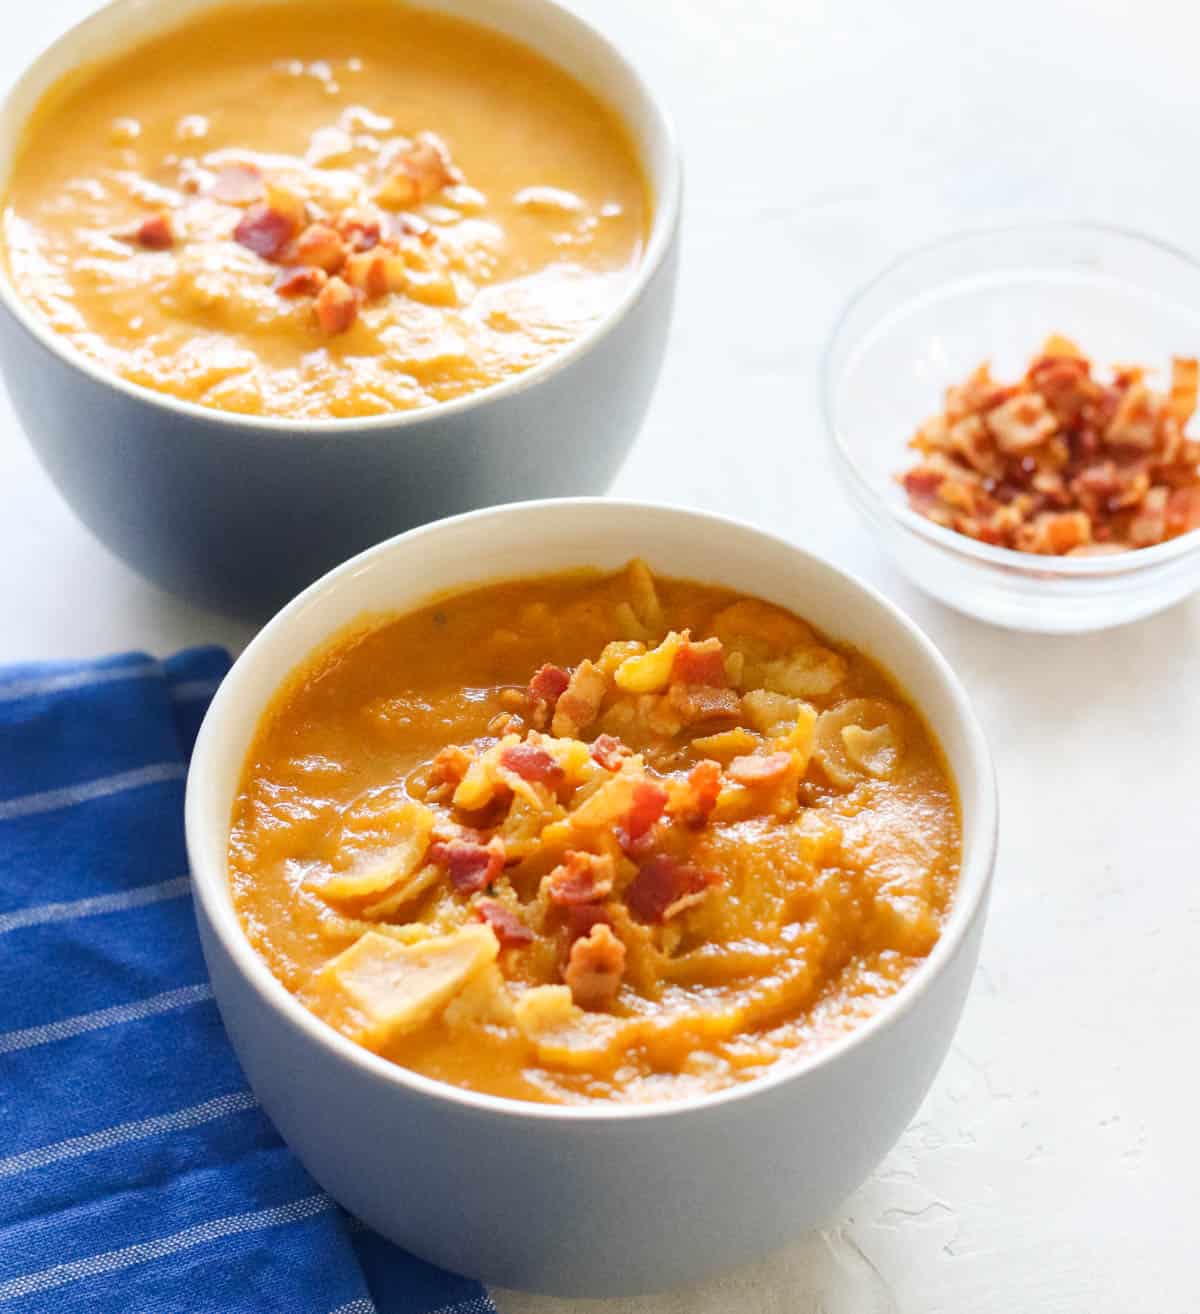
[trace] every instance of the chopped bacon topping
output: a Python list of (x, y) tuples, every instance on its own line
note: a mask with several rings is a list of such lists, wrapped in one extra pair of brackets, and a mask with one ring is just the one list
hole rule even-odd
[(169, 217), (163, 213), (156, 213), (145, 218), (125, 236), (125, 240), (131, 241), (149, 250), (164, 250), (174, 246), (174, 233)]
[(585, 659), (571, 673), (568, 685), (559, 697), (556, 704), (551, 728), (556, 737), (578, 737), (598, 716), (608, 684), (606, 675), (589, 660)]
[(947, 390), (944, 412), (927, 420), (909, 444), (921, 454), (920, 463), (899, 477), (914, 511), (947, 528), (992, 545), (1046, 555), (1097, 555), (1100, 550), (1146, 547), (1198, 527), (1167, 510), (1176, 491), (1200, 487), (1200, 446), (1184, 434), (1200, 389), (1200, 362), (1193, 358), (1175, 358), (1167, 394), (1152, 391), (1143, 368), (1128, 366), (1115, 369), (1108, 384), (1096, 377), (1088, 360), (1067, 339), (1051, 337), (1018, 384), (1000, 388), (982, 365), (963, 386)]
[(668, 798), (666, 788), (648, 779), (641, 779), (634, 785), (631, 802), (622, 823), (615, 830), (618, 841), (624, 851), (635, 851), (644, 840), (664, 812)]
[(545, 878), (546, 891), (551, 903), (561, 906), (596, 905), (611, 893), (614, 875), (613, 857), (572, 850), (564, 853), (564, 861)]
[(360, 294), (345, 283), (340, 277), (334, 276), (327, 281), (317, 296), (315, 306), (318, 324), (323, 333), (332, 336), (349, 330), (357, 318), (360, 299)]
[(766, 755), (754, 754), (734, 758), (728, 769), (730, 777), (738, 783), (749, 786), (774, 784), (783, 778), (792, 764), (791, 753), (781, 751)]
[(552, 787), (556, 786), (565, 778), (564, 768), (545, 750), (535, 745), (522, 743), (505, 748), (500, 755), (501, 765), (529, 782), (546, 784)]
[(622, 763), (631, 751), (620, 740), (609, 734), (601, 734), (590, 745), (590, 755), (595, 762), (606, 770), (614, 772), (620, 769)]
[(336, 273), (345, 262), (347, 254), (346, 247), (341, 237), (335, 229), (323, 223), (308, 224), (296, 240), (296, 257), (303, 264), (319, 268), (329, 274)]
[(503, 948), (517, 947), (531, 943), (534, 938), (533, 930), (524, 922), (518, 914), (497, 900), (489, 899), (481, 899), (475, 904), (474, 909), (477, 916), (492, 929)]
[(314, 296), (323, 288), (327, 277), (324, 271), (313, 267), (301, 266), (285, 270), (275, 282), (275, 290), (281, 297)]
[(431, 763), (429, 771), (429, 780), (431, 784), (459, 783), (468, 770), (472, 760), (470, 754), (458, 745), (447, 745), (438, 751)]
[(594, 926), (586, 937), (577, 939), (571, 947), (564, 977), (575, 1003), (581, 1008), (595, 1010), (610, 1007), (617, 995), (625, 966), (626, 954), (625, 946), (607, 925), (600, 923)]
[(364, 252), (371, 250), (380, 242), (382, 235), (382, 226), (378, 217), (355, 210), (343, 211), (336, 221), (336, 230), (343, 241), (353, 252)]
[(624, 893), (625, 902), (633, 916), (643, 924), (661, 924), (703, 898), (709, 888), (720, 880), (718, 873), (708, 872), (664, 854), (652, 856), (643, 866)]
[(264, 202), (257, 202), (248, 208), (234, 229), (234, 240), (265, 260), (276, 260), (296, 235), (297, 226), (292, 216)]
[(430, 845), (428, 856), (430, 861), (446, 870), (452, 885), (459, 893), (470, 894), (483, 889), (498, 877), (505, 865), (505, 851), (503, 843), (499, 838), (494, 838), (486, 845), (469, 840), (455, 838)]
[(549, 726), (558, 700), (568, 687), (570, 680), (569, 672), (560, 667), (548, 663), (541, 666), (531, 679), (529, 685), (529, 694), (532, 704), (532, 722), (537, 728), (544, 729)]
[(729, 682), (725, 666), (723, 646), (720, 639), (714, 637), (702, 642), (685, 641), (675, 656), (671, 673), (671, 680), (687, 685), (696, 685), (720, 688), (727, 686)]
[(231, 164), (222, 167), (218, 172), (208, 194), (220, 202), (241, 206), (251, 204), (262, 199), (265, 194), (264, 180), (260, 171), (252, 164)]
[(459, 179), (460, 175), (452, 164), (446, 147), (436, 138), (428, 134), (397, 159), (395, 169), (381, 186), (376, 197), (378, 203), (392, 209), (403, 208), (417, 204)]
[(562, 907), (566, 918), (569, 939), (573, 941), (582, 936), (587, 936), (594, 926), (601, 924), (609, 926), (613, 926), (613, 916), (608, 907), (602, 904), (567, 904)]
[(717, 801), (722, 785), (722, 773), (720, 764), (710, 760), (703, 760), (695, 765), (688, 774), (685, 786), (672, 801), (671, 808), (672, 815), (692, 829), (701, 829), (706, 823)]
[(672, 684), (668, 692), (668, 701), (686, 724), (709, 720), (731, 718), (739, 715), (741, 705), (738, 694), (732, 689), (701, 685)]

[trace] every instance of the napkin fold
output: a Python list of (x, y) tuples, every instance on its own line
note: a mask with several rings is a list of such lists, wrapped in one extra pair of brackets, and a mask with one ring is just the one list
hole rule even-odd
[(205, 708), (230, 663), (223, 650), (203, 647), (161, 662), (135, 653), (89, 662), (0, 669), (0, 1311), (88, 1310), (90, 1314), (239, 1314), (243, 1311), (324, 1314), (496, 1314), (482, 1287), (417, 1261), (348, 1219), (288, 1151), (249, 1090), (223, 1031), (208, 981), (193, 920), (182, 823), (185, 769)]

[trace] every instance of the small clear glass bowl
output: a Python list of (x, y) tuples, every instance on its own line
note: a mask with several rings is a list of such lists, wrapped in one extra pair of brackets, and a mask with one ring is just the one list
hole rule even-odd
[(1200, 589), (1200, 529), (1144, 550), (1091, 558), (1041, 556), (992, 547), (937, 525), (912, 511), (895, 477), (916, 459), (906, 444), (922, 421), (940, 409), (944, 390), (988, 359), (998, 379), (1018, 378), (1049, 333), (1058, 332), (1074, 340), (1102, 372), (1115, 362), (1150, 366), (1165, 388), (1172, 355), (1200, 355), (1200, 266), (1184, 253), (1137, 233), (1098, 225), (1048, 224), (962, 234), (910, 253), (891, 265), (852, 300), (836, 326), (824, 359), (822, 392), (826, 423), (839, 476), (866, 523), (914, 583), (944, 603), (979, 619), (1014, 629), (1051, 633), (1090, 632), (1146, 617)]

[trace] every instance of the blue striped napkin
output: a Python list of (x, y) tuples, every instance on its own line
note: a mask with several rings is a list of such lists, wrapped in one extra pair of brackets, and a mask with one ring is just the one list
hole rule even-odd
[(220, 649), (194, 649), (161, 663), (134, 653), (92, 663), (0, 669), (0, 1310), (148, 1314), (239, 1314), (243, 1311), (319, 1314), (495, 1314), (483, 1288), (415, 1260), (346, 1218), (292, 1157), (250, 1093), (220, 1025), (193, 924), (181, 822), (186, 765), (205, 707), (230, 662)]

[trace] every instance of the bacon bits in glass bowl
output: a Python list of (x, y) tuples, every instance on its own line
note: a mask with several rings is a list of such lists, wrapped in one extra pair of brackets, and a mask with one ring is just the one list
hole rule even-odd
[(903, 257), (863, 290), (843, 313), (826, 354), (823, 391), (826, 420), (839, 475), (866, 523), (916, 584), (957, 610), (1012, 629), (1063, 633), (1097, 630), (1148, 616), (1200, 589), (1200, 423), (1193, 419), (1200, 348), (1200, 266), (1180, 252), (1137, 234), (1098, 226), (1059, 224), (961, 235)]

